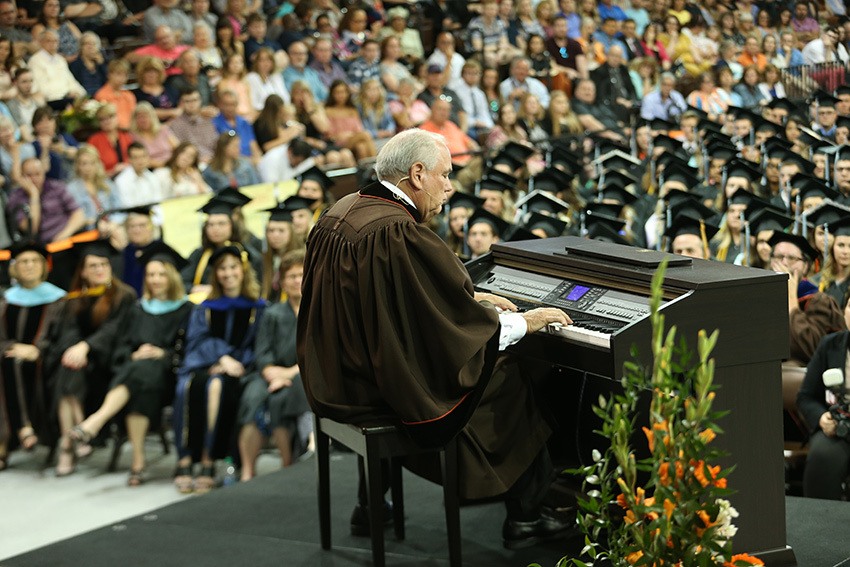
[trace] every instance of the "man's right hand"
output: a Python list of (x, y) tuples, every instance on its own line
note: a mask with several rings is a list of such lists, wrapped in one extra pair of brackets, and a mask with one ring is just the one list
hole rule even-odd
[(830, 412), (827, 411), (822, 414), (819, 421), (819, 425), (821, 429), (827, 437), (835, 437), (836, 429), (836, 423)]
[(556, 308), (539, 308), (523, 313), (522, 315), (526, 322), (528, 328), (527, 332), (530, 333), (536, 332), (550, 324), (557, 323), (566, 326), (572, 324), (572, 320), (567, 315), (564, 311)]

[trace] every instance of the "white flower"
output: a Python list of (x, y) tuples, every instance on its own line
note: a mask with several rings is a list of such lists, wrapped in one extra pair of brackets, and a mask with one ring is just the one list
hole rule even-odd
[(732, 522), (733, 518), (737, 518), (739, 514), (729, 501), (724, 499), (718, 499), (717, 502), (719, 509), (716, 521), (717, 527), (717, 534), (719, 542), (731, 540), (737, 532), (737, 528)]

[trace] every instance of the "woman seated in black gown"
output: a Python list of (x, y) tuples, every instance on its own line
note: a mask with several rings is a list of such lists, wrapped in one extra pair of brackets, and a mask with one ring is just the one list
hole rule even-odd
[(11, 249), (10, 276), (17, 282), (6, 291), (0, 302), (0, 348), (4, 355), (0, 360), (0, 470), (6, 469), (8, 452), (18, 446), (27, 451), (32, 451), (39, 442), (46, 443), (50, 437), (47, 399), (40, 361), (47, 346), (46, 335), (61, 306), (60, 299), (66, 294), (63, 290), (45, 281), (48, 273), (47, 252), (42, 246), (32, 242), (24, 242)]
[(178, 253), (161, 241), (157, 241), (146, 248), (139, 260), (144, 267), (143, 293), (140, 301), (132, 307), (125, 324), (126, 332), (120, 338), (114, 354), (114, 377), (101, 407), (72, 431), (71, 435), (78, 442), (89, 442), (118, 412), (125, 411), (127, 435), (132, 447), (132, 460), (128, 486), (138, 486), (144, 482), (145, 455), (144, 442), (151, 423), (160, 424), (163, 407), (171, 403), (175, 384), (174, 375), (179, 349), (192, 305), (187, 301), (179, 270), (186, 262)]
[[(211, 291), (207, 299), (192, 311), (187, 329), (185, 355), (179, 372), (174, 409), (175, 440), (179, 459), (175, 477), (175, 485), (181, 493), (210, 491), (215, 485), (215, 460), (233, 454), (236, 421), (241, 389), (241, 379), (254, 369), (254, 342), (265, 305), (261, 299), (259, 286), (246, 251), (241, 245), (235, 243), (220, 247), (210, 256), (211, 274)], [(192, 464), (201, 462), (200, 474), (193, 480)]]
[(287, 468), (292, 462), (292, 433), (296, 431), (298, 423), (311, 420), (299, 420), (309, 410), (296, 359), (296, 322), (301, 300), (301, 284), (305, 254), (303, 250), (297, 250), (287, 254), (282, 260), (279, 272), (282, 291), (286, 294), (287, 300), (268, 307), (259, 326), (255, 349), (255, 371), (244, 378), (245, 386), (240, 403), (239, 416), (240, 431), (239, 446), (242, 463), (241, 480), (246, 481), (254, 477), (256, 460), (263, 445), (263, 437), (271, 435), (280, 452), (282, 466)]
[(127, 314), (136, 300), (135, 292), (113, 275), (110, 259), (114, 251), (105, 240), (81, 245), (79, 263), (59, 320), (50, 333), (51, 345), (45, 361), (46, 376), (50, 377), (61, 434), (59, 459), (56, 468), (57, 477), (74, 473), (76, 459), (87, 456), (93, 451), (90, 444), (83, 442), (75, 443), (70, 434), (72, 429), (102, 404), (111, 377), (113, 354), (124, 329)]

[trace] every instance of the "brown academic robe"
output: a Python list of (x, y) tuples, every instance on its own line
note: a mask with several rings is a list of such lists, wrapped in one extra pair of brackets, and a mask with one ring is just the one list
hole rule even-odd
[(821, 340), (828, 334), (846, 329), (843, 313), (834, 300), (825, 293), (816, 293), (810, 297), (800, 301), (800, 308), (791, 313), (789, 317), (790, 329), (790, 358), (803, 366), (807, 365)]
[[(421, 223), (417, 210), (399, 201), (382, 185), (376, 184), (340, 200), (320, 220), (309, 235), (298, 327), (297, 356), (309, 402), (317, 415), (355, 424), (385, 420), (400, 422), (421, 445), (439, 446), (458, 433), (461, 473), (461, 497), (482, 498), (503, 494), (530, 465), (550, 433), (515, 365), (503, 360), (496, 363), (500, 322), (494, 309), (474, 301), (473, 285), (462, 264), (433, 232)], [(415, 472), (436, 481), (434, 461), (405, 464)]]

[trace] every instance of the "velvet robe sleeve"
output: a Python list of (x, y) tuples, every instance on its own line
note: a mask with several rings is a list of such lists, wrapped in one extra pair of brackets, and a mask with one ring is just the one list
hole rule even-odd
[(207, 307), (197, 305), (190, 315), (186, 333), (185, 353), (181, 369), (181, 373), (191, 372), (196, 370), (208, 368), (214, 364), (223, 356), (228, 355), (239, 361), (247, 369), (254, 364), (254, 342), (256, 338), (258, 325), (262, 322), (262, 308), (257, 308), (256, 318), (239, 347), (234, 347), (226, 340), (212, 336), (207, 320)]
[(842, 311), (832, 298), (822, 293), (817, 293), (806, 303), (804, 308), (798, 309), (791, 313), (789, 317), (790, 351), (791, 358), (806, 364), (810, 360), (822, 338), (828, 334), (846, 329)]
[(329, 228), (334, 219), (326, 219), (311, 232), (299, 322), (299, 364), (310, 399), (319, 415), (348, 420), (375, 416), (377, 404), (386, 404), (386, 413), (397, 417), (420, 444), (441, 444), (458, 432), (471, 416), (490, 377), (498, 349), (499, 323), (496, 311), (475, 301), (473, 286), (463, 266), (439, 238), (427, 227), (411, 221), (376, 220), (377, 227), (349, 239)]

